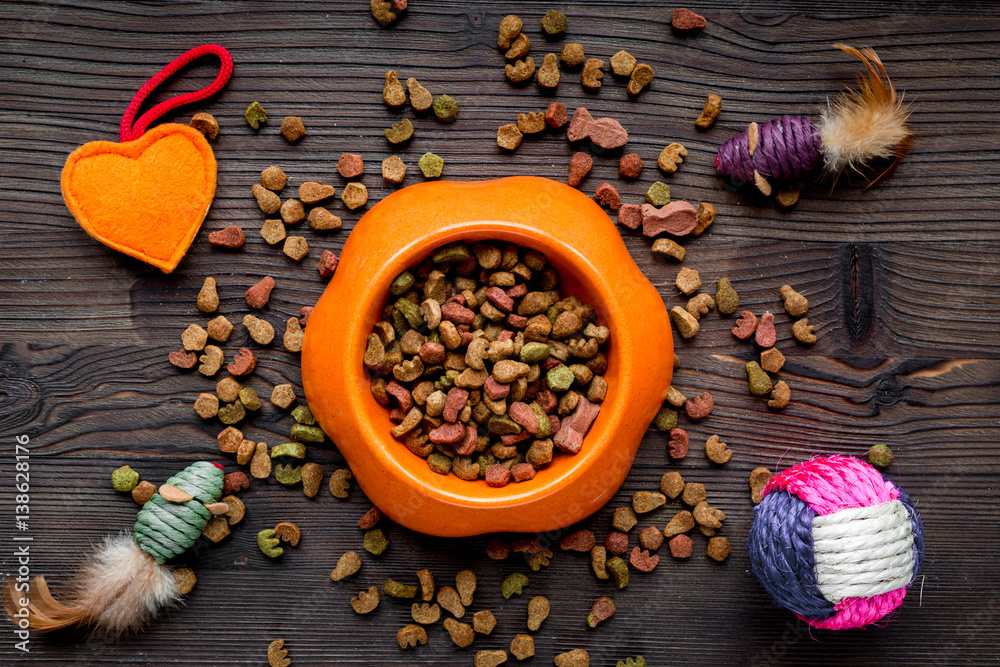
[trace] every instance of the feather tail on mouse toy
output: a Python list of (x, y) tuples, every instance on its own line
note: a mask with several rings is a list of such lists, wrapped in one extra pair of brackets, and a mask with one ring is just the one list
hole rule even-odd
[(51, 593), (44, 577), (38, 576), (29, 584), (8, 578), (3, 587), (3, 605), (9, 617), (16, 623), (26, 619), (28, 626), (40, 633), (75, 626), (84, 626), (105, 634), (117, 636), (140, 629), (164, 609), (177, 603), (183, 597), (175, 580), (173, 569), (163, 563), (184, 552), (193, 545), (213, 515), (229, 509), (219, 501), (223, 485), (223, 470), (215, 464), (198, 461), (166, 481), (142, 508), (137, 516), (133, 535), (108, 536), (86, 560), (72, 578), (63, 601), (57, 600)]
[(752, 123), (747, 131), (730, 139), (721, 146), (716, 157), (716, 168), (724, 175), (754, 183), (763, 194), (770, 195), (774, 183), (795, 184), (822, 165), (823, 175), (834, 179), (847, 170), (860, 171), (874, 160), (896, 158), (889, 167), (870, 183), (869, 187), (889, 176), (912, 145), (912, 130), (906, 122), (910, 111), (896, 90), (877, 54), (870, 48), (857, 49), (843, 44), (834, 44), (837, 48), (860, 60), (866, 67), (866, 74), (858, 77), (858, 87), (843, 92), (822, 111), (819, 123), (815, 124), (807, 116), (783, 116), (762, 124)]

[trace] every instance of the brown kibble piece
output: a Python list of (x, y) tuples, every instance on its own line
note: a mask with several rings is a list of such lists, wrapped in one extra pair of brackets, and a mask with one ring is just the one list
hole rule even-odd
[(565, 537), (560, 540), (560, 549), (566, 551), (589, 552), (595, 545), (596, 541), (593, 532), (584, 528)]
[(131, 493), (133, 499), (140, 507), (150, 500), (157, 491), (157, 487), (151, 483), (145, 480), (138, 482), (137, 487), (134, 487)]
[(444, 586), (439, 589), (436, 598), (437, 603), (444, 609), (450, 612), (457, 618), (463, 617), (466, 611), (459, 594), (456, 589), (450, 586)]
[(700, 289), (702, 285), (699, 273), (697, 270), (684, 267), (678, 273), (675, 279), (675, 285), (683, 294), (690, 295)]
[(213, 140), (217, 137), (219, 130), (219, 126), (217, 121), (213, 115), (205, 112), (198, 112), (193, 115), (189, 125), (208, 137), (208, 139)]
[(509, 544), (499, 538), (493, 538), (487, 545), (487, 555), (493, 560), (504, 560), (509, 556), (511, 549)]
[(548, 107), (545, 114), (546, 123), (550, 127), (554, 129), (560, 128), (566, 125), (569, 121), (568, 113), (565, 105), (558, 102), (553, 102)]
[(361, 591), (358, 596), (351, 599), (351, 605), (355, 612), (362, 614), (373, 612), (380, 602), (380, 593), (377, 586), (372, 586), (366, 591)]
[(637, 523), (635, 513), (632, 508), (627, 506), (616, 508), (613, 514), (612, 526), (617, 530), (628, 533)]
[(397, 642), (400, 648), (404, 649), (410, 647), (415, 647), (418, 643), (422, 645), (427, 643), (427, 634), (425, 629), (418, 625), (409, 624), (401, 628), (397, 632)]
[(660, 491), (672, 500), (677, 498), (683, 490), (684, 483), (682, 477), (678, 471), (668, 471), (662, 476), (659, 487)]
[(279, 384), (274, 387), (270, 399), (271, 403), (280, 408), (284, 409), (288, 407), (294, 402), (296, 397), (293, 389), (290, 384)]
[(296, 261), (300, 261), (308, 254), (309, 250), (308, 244), (305, 238), (300, 236), (290, 236), (285, 239), (283, 247), (283, 253), (290, 258)]
[(340, 499), (344, 499), (348, 498), (350, 486), (350, 481), (353, 476), (349, 469), (336, 469), (331, 475), (329, 485), (329, 489), (332, 496)]
[(714, 221), (717, 211), (715, 205), (705, 202), (701, 202), (698, 207), (697, 212), (697, 224), (692, 232), (696, 237), (706, 230)]
[[(229, 524), (226, 518), (219, 516), (214, 516), (207, 524), (205, 528), (202, 532), (202, 535), (212, 542), (217, 544), (230, 534)], [(161, 496), (162, 494), (162, 486), (161, 488)]]
[(705, 488), (703, 484), (694, 482), (690, 482), (685, 484), (684, 490), (681, 497), (682, 501), (689, 506), (694, 507), (699, 503), (706, 500), (707, 496)]
[(535, 655), (534, 639), (531, 635), (523, 634), (517, 634), (512, 640), (510, 646), (510, 652), (517, 660), (522, 661), (527, 659)]
[(689, 447), (689, 438), (687, 433), (684, 429), (678, 428), (674, 428), (669, 431), (670, 440), (668, 442), (668, 453), (671, 458), (677, 460), (684, 458), (687, 454)]
[(262, 185), (267, 189), (275, 192), (279, 192), (284, 188), (287, 183), (287, 176), (279, 166), (271, 166), (262, 171), (260, 176)]
[(649, 64), (641, 63), (633, 69), (627, 89), (627, 92), (632, 95), (637, 95), (654, 80), (654, 70)]
[(706, 549), (706, 555), (710, 558), (718, 562), (723, 562), (731, 555), (731, 547), (728, 538), (722, 537), (713, 537), (709, 539)]
[[(264, 222), (261, 228), (260, 233), (261, 237), (270, 245), (274, 245), (282, 241), (286, 238), (286, 230), (283, 222), (279, 219), (271, 219)], [(325, 210), (323, 209), (313, 209), (316, 210)], [(312, 217), (312, 211), (309, 216)]]
[(197, 296), (197, 307), (201, 312), (210, 313), (215, 311), (219, 305), (219, 299), (217, 291), (216, 280), (212, 277), (208, 275), (205, 279), (202, 287)]
[(506, 15), (499, 24), (497, 46), (501, 49), (505, 50), (510, 48), (512, 42), (517, 35), (520, 34), (523, 26), (522, 20), (515, 15)]
[(546, 127), (544, 112), (531, 112), (529, 113), (519, 113), (517, 117), (517, 128), (524, 134), (536, 134), (544, 131)]
[(575, 649), (571, 651), (556, 655), (554, 658), (554, 663), (555, 667), (589, 667), (590, 663), (590, 657), (588, 651), (581, 649)]
[(689, 313), (697, 319), (706, 314), (715, 307), (715, 302), (709, 294), (702, 293), (696, 295), (689, 300), (685, 308)]
[(615, 187), (608, 183), (603, 183), (595, 190), (595, 199), (600, 205), (614, 210), (620, 208), (621, 204), (620, 195)]
[(517, 35), (512, 41), (510, 46), (505, 53), (505, 58), (509, 60), (517, 60), (524, 57), (530, 51), (530, 39), (522, 32)]
[(661, 152), (658, 158), (657, 165), (664, 173), (672, 173), (676, 172), (678, 165), (682, 163), (685, 156), (687, 156), (687, 149), (682, 145), (676, 142), (668, 145)]
[(335, 271), (339, 261), (336, 255), (331, 250), (324, 250), (318, 263), (317, 266), (318, 271), (321, 277), (331, 277)]
[(239, 392), (242, 388), (239, 382), (229, 376), (219, 381), (216, 385), (216, 394), (221, 401), (228, 403), (235, 402), (239, 397)]
[(693, 542), (690, 537), (684, 534), (679, 534), (669, 540), (668, 545), (672, 558), (683, 559), (690, 558), (693, 553)]
[(289, 142), (294, 142), (307, 134), (301, 117), (295, 116), (288, 116), (283, 119), (280, 128), (281, 133)]
[(220, 502), (225, 505), (226, 509), (223, 513), (228, 519), (229, 525), (235, 525), (241, 522), (245, 516), (246, 510), (245, 504), (235, 495), (226, 495)]
[(299, 188), (298, 193), (299, 199), (303, 204), (310, 205), (316, 204), (324, 200), (332, 198), (335, 194), (335, 188), (331, 185), (327, 185), (316, 182), (309, 181), (302, 184)]
[(404, 87), (399, 81), (397, 74), (394, 70), (388, 70), (385, 75), (385, 81), (383, 91), (383, 99), (385, 104), (393, 108), (397, 108), (405, 104), (406, 100), (406, 93)]
[(650, 512), (660, 507), (666, 503), (666, 496), (658, 492), (640, 491), (633, 494), (631, 502), (632, 508), (637, 514), (642, 514)]
[(254, 456), (251, 461), (250, 468), (251, 475), (258, 479), (265, 479), (270, 476), (271, 470), (271, 459), (268, 452), (268, 447), (266, 443), (261, 442), (256, 445)]
[(773, 408), (780, 409), (786, 407), (790, 401), (790, 390), (787, 384), (783, 381), (778, 381), (774, 386), (771, 392), (771, 397), (767, 404)]
[(218, 414), (219, 406), (219, 399), (215, 395), (207, 393), (200, 393), (194, 404), (194, 411), (203, 419), (210, 419), (214, 417)]
[(785, 356), (776, 348), (770, 348), (761, 352), (760, 359), (760, 364), (761, 368), (768, 372), (777, 373), (783, 366), (785, 362)]
[(707, 129), (714, 123), (721, 110), (722, 98), (714, 93), (708, 93), (702, 112), (695, 122), (696, 126), (702, 129)]
[(384, 179), (392, 183), (397, 184), (401, 183), (405, 178), (407, 167), (398, 156), (393, 155), (382, 161), (382, 175)]
[(289, 199), (281, 204), (279, 214), (281, 218), (286, 225), (293, 225), (302, 222), (305, 218), (305, 212), (303, 204), (299, 201), (295, 199)]
[(278, 539), (287, 543), (293, 547), (297, 546), (301, 538), (301, 532), (296, 524), (289, 522), (279, 522), (274, 528), (275, 535)]
[(529, 566), (532, 571), (539, 571), (543, 566), (546, 567), (550, 564), (550, 560), (554, 555), (551, 550), (544, 550), (531, 555), (528, 561)]
[(256, 447), (256, 443), (252, 441), (244, 439), (239, 445), (236, 452), (237, 458), (237, 463), (240, 465), (245, 465), (250, 462), (254, 453)]
[(503, 149), (512, 151), (517, 149), (521, 144), (523, 136), (517, 125), (512, 123), (500, 126), (497, 132), (497, 145)]
[(720, 510), (710, 507), (706, 501), (702, 501), (696, 505), (692, 511), (693, 516), (700, 526), (712, 529), (717, 529), (721, 527), (721, 522), (726, 518), (724, 513)]
[(644, 168), (644, 163), (638, 154), (634, 153), (630, 153), (622, 156), (619, 161), (619, 175), (623, 178), (635, 180), (639, 178)]
[(544, 56), (542, 66), (538, 69), (537, 78), (538, 85), (543, 89), (553, 90), (558, 86), (560, 79), (560, 74), (558, 66), (558, 58), (555, 53), (549, 53)]
[(245, 235), (241, 228), (235, 226), (231, 226), (223, 229), (212, 232), (208, 235), (208, 239), (211, 245), (233, 249), (237, 249), (243, 246), (245, 239)]
[(692, 232), (697, 224), (697, 214), (693, 206), (685, 200), (677, 200), (669, 203), (659, 208), (647, 203), (641, 205), (643, 217), (643, 235), (653, 237), (661, 233), (668, 233), (675, 236), (684, 236)]
[(493, 613), (489, 610), (482, 610), (477, 612), (473, 616), (473, 627), (476, 632), (481, 634), (488, 635), (491, 633), (496, 626), (496, 619)]
[(732, 330), (733, 335), (742, 340), (748, 340), (754, 333), (758, 324), (756, 316), (751, 311), (742, 311), (740, 318), (738, 318)]
[(212, 345), (206, 345), (203, 351), (203, 354), (199, 356), (199, 360), (200, 364), (197, 370), (204, 375), (210, 377), (216, 373), (221, 367), (224, 361), (224, 356), (222, 351), (219, 347)]
[(796, 321), (792, 326), (793, 334), (798, 341), (807, 344), (814, 344), (817, 339), (814, 333), (815, 327), (809, 324), (808, 318), (807, 318)]
[(507, 655), (505, 651), (501, 650), (481, 650), (476, 653), (474, 660), (474, 667), (497, 667), (507, 661)]
[(304, 332), (301, 328), (298, 318), (292, 317), (286, 322), (286, 330), (283, 336), (283, 346), (286, 351), (298, 353), (302, 351), (304, 339)]
[(331, 572), (330, 577), (332, 581), (339, 581), (358, 572), (362, 565), (362, 559), (355, 551), (348, 551), (340, 557), (335, 568)]
[(748, 481), (751, 491), (751, 500), (754, 505), (760, 504), (762, 498), (762, 493), (767, 483), (772, 477), (770, 470), (764, 467), (759, 467), (750, 472)]
[(579, 66), (585, 62), (585, 55), (583, 46), (578, 43), (568, 43), (563, 46), (560, 55), (560, 59), (564, 66), (571, 69)]
[[(322, 231), (336, 229), (340, 229), (343, 223), (341, 218), (329, 212), (326, 208), (320, 207), (315, 207), (310, 212), (308, 216), (309, 225), (313, 230)], [(274, 222), (281, 226), (280, 237), (275, 232), (270, 239), (266, 235), (264, 240), (273, 245), (285, 238), (285, 231), (281, 221), (266, 221), (265, 226), (270, 222)], [(264, 236), (264, 229), (262, 228), (262, 236)], [(403, 170), (405, 174), (405, 164)]]
[(675, 514), (666, 527), (663, 534), (667, 538), (671, 538), (677, 535), (685, 533), (693, 529), (696, 524), (695, 520), (691, 512), (687, 510), (681, 510)]
[(443, 627), (449, 634), (456, 645), (463, 648), (469, 646), (474, 641), (475, 633), (473, 629), (470, 625), (458, 621), (453, 618), (447, 617), (443, 623)]
[(638, 536), (640, 547), (645, 550), (656, 551), (662, 544), (664, 539), (664, 535), (656, 526), (650, 526), (640, 531)]
[(521, 83), (530, 79), (535, 74), (535, 66), (532, 58), (529, 56), (522, 60), (518, 60), (513, 64), (506, 65), (505, 70), (505, 74), (510, 81), (516, 83)]
[(272, 277), (266, 276), (257, 283), (248, 289), (245, 294), (245, 301), (250, 308), (259, 309), (266, 305), (275, 286), (275, 282)]
[(306, 497), (313, 498), (318, 494), (324, 474), (323, 468), (320, 464), (313, 462), (307, 462), (302, 467), (301, 475), (303, 492)]
[(406, 80), (406, 85), (410, 100), (411, 105), (415, 111), (421, 112), (425, 112), (430, 109), (433, 103), (433, 96), (419, 81), (411, 77)]
[(788, 208), (795, 205), (798, 201), (800, 196), (800, 189), (783, 189), (776, 192), (775, 197), (775, 201), (778, 206), (782, 208)]
[(609, 60), (613, 72), (616, 76), (627, 77), (631, 75), (638, 61), (626, 51), (622, 50), (613, 55)]
[(705, 446), (706, 457), (714, 463), (721, 465), (729, 461), (732, 455), (732, 451), (728, 447), (726, 443), (720, 441), (718, 435), (712, 435), (707, 440)]
[(535, 596), (529, 601), (527, 609), (528, 614), (527, 623), (527, 628), (533, 632), (538, 630), (545, 619), (549, 616), (550, 610), (550, 604), (548, 599), (543, 596)]
[(284, 648), (284, 639), (277, 639), (270, 643), (267, 653), (268, 657), (268, 663), (269, 667), (289, 667), (291, 660), (287, 658), (288, 650)]
[(368, 199), (367, 188), (362, 184), (355, 182), (351, 182), (346, 185), (341, 194), (341, 199), (347, 207), (352, 210), (356, 209), (366, 204)]
[(386, 139), (390, 144), (397, 145), (402, 144), (410, 140), (414, 134), (414, 127), (412, 123), (408, 118), (404, 118), (398, 123), (394, 123), (388, 128), (384, 129), (384, 135)]
[(477, 587), (477, 578), (475, 573), (470, 570), (463, 570), (456, 574), (456, 589), (459, 594), (461, 603), (467, 607), (471, 605), (473, 601), (473, 595)]
[(200, 351), (205, 348), (208, 336), (207, 331), (198, 325), (192, 324), (181, 334), (181, 338), (184, 349), (188, 351)]
[(568, 184), (572, 187), (578, 187), (582, 181), (590, 172), (593, 166), (593, 159), (588, 153), (582, 152), (575, 152), (571, 158), (569, 168)]
[(685, 31), (700, 29), (706, 27), (707, 23), (705, 18), (685, 8), (678, 8), (672, 13), (671, 23), (674, 28), (678, 30)]
[(714, 408), (714, 400), (709, 392), (704, 392), (700, 395), (689, 399), (685, 404), (685, 410), (688, 416), (693, 419), (701, 419), (706, 417), (711, 413)]
[(585, 62), (581, 77), (581, 82), (584, 88), (591, 91), (596, 91), (601, 87), (604, 72), (605, 62), (599, 59), (591, 58)]
[(678, 331), (683, 338), (690, 338), (697, 334), (700, 330), (700, 325), (698, 320), (685, 309), (679, 306), (674, 306), (670, 312)]
[(185, 595), (191, 592), (197, 583), (197, 578), (192, 568), (176, 568), (173, 573), (175, 588), (180, 595)]
[(786, 284), (780, 288), (780, 294), (784, 302), (784, 306), (789, 315), (793, 317), (800, 317), (806, 314), (809, 305), (807, 300), (803, 295), (796, 291), (790, 286)]
[(223, 487), (222, 493), (227, 496), (237, 493), (250, 487), (250, 483), (246, 474), (240, 471), (224, 474)]
[(607, 552), (605, 546), (596, 546), (590, 551), (592, 569), (596, 577), (601, 580), (607, 580), (610, 576), (606, 568)]
[(281, 205), (281, 200), (275, 193), (269, 190), (262, 185), (255, 183), (252, 187), (252, 193), (256, 200), (261, 211), (269, 215), (278, 211)]

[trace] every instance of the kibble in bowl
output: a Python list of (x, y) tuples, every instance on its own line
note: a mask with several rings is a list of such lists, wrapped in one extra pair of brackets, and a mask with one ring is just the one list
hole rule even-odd
[[(481, 183), (427, 182), (397, 191), (376, 205), (358, 223), (342, 250), (339, 267), (310, 317), (302, 358), (304, 391), (312, 412), (343, 453), (364, 493), (390, 518), (414, 530), (449, 537), (502, 531), (549, 531), (581, 520), (603, 505), (621, 485), (648, 424), (665, 398), (671, 375), (673, 350), (668, 317), (659, 294), (635, 265), (607, 215), (584, 194), (559, 182), (524, 176)], [(548, 359), (553, 375), (553, 394), (578, 395), (565, 401), (564, 417), (581, 405), (580, 397), (600, 408), (589, 427), (574, 438), (577, 454), (561, 452), (554, 437), (534, 437), (545, 431), (537, 393), (530, 401), (507, 400), (520, 382), (548, 388)], [(562, 313), (583, 308), (579, 329), (573, 321), (558, 346), (524, 336), (517, 358), (502, 358), (502, 351), (489, 347), (501, 338), (527, 332), (527, 322), (514, 318), (501, 305), (516, 312), (529, 292), (559, 291), (558, 297), (529, 320), (564, 302), (549, 324), (554, 327)], [(476, 423), (476, 456), (459, 454), (455, 448), (465, 446), (468, 420)], [(583, 356), (564, 360), (552, 355), (553, 347), (565, 355), (571, 345)], [(472, 410), (486, 410), (482, 441)], [(540, 283), (548, 268), (558, 278), (557, 286)], [(605, 355), (597, 370), (579, 362)], [(418, 428), (427, 436), (427, 443), (406, 436)], [(524, 439), (505, 446), (530, 427), (537, 430)], [(536, 441), (553, 440), (549, 464), (547, 442), (530, 451)], [(484, 403), (490, 399), (498, 411), (503, 400), (507, 414), (501, 415)], [(436, 263), (452, 265), (432, 277)], [(449, 394), (460, 383), (469, 395)], [(428, 292), (443, 298), (425, 306)], [(475, 467), (483, 455), (485, 477)], [(494, 398), (485, 393), (489, 377)]]

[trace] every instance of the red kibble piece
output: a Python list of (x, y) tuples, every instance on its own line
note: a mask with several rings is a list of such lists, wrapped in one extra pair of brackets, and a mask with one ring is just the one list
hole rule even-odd
[(539, 426), (539, 420), (529, 405), (523, 402), (513, 402), (508, 409), (508, 415), (513, 421), (521, 426), (530, 433), (537, 433)]
[(446, 356), (446, 350), (445, 346), (439, 343), (427, 342), (420, 347), (418, 353), (422, 360), (427, 364), (437, 364), (443, 362)]
[(592, 121), (586, 129), (590, 139), (595, 146), (607, 150), (618, 148), (622, 146), (628, 142), (628, 134), (624, 127), (616, 120), (608, 117), (604, 117)]
[(555, 393), (547, 389), (545, 389), (538, 392), (536, 396), (536, 401), (538, 404), (546, 414), (550, 414), (558, 407), (558, 399), (555, 394)]
[(493, 286), (487, 289), (485, 293), (486, 299), (494, 305), (497, 309), (508, 313), (512, 310), (514, 303), (512, 298), (500, 287)]
[(267, 276), (248, 289), (245, 294), (245, 299), (248, 306), (255, 309), (261, 308), (266, 305), (275, 286), (275, 282), (272, 277)]
[[(470, 324), (475, 320), (475, 313), (471, 310), (465, 307), (456, 301), (447, 301), (441, 308), (442, 318), (453, 323)], [(468, 334), (471, 338), (471, 332), (463, 332)], [(469, 343), (462, 343), (467, 345)]]
[(482, 388), (491, 400), (496, 401), (506, 398), (510, 390), (510, 385), (498, 383), (492, 375), (487, 377), (487, 378)]
[(534, 478), (536, 474), (536, 469), (529, 463), (524, 462), (524, 463), (515, 464), (510, 470), (514, 482), (520, 482), (529, 480)]
[(755, 340), (758, 345), (765, 348), (769, 348), (774, 346), (776, 342), (776, 333), (773, 314), (769, 312), (765, 312), (761, 317), (757, 326), (755, 336)]
[(255, 369), (257, 361), (255, 354), (250, 350), (246, 348), (240, 348), (235, 357), (233, 363), (227, 365), (227, 370), (232, 376), (241, 377), (248, 375)]
[(592, 531), (584, 529), (575, 532), (563, 538), (560, 542), (560, 549), (582, 552), (588, 552), (593, 549), (596, 543), (595, 537)]
[(300, 310), (300, 327), (305, 327), (308, 319), (314, 310), (314, 306), (303, 306)]
[(504, 291), (510, 298), (515, 299), (520, 298), (526, 295), (528, 290), (526, 285), (522, 283), (508, 289)]
[(317, 266), (320, 276), (325, 277), (333, 276), (338, 264), (338, 258), (331, 250), (324, 250), (319, 261)]
[(615, 555), (621, 555), (628, 549), (628, 535), (620, 531), (613, 530), (608, 533), (604, 545), (607, 551)]
[(562, 364), (561, 360), (553, 356), (549, 356), (541, 363), (542, 369), (546, 371), (552, 370)]
[(659, 556), (655, 554), (651, 555), (648, 550), (642, 550), (638, 547), (634, 547), (629, 558), (629, 563), (638, 570), (645, 572), (651, 572), (657, 565), (659, 561)]
[(624, 204), (619, 208), (618, 217), (618, 223), (626, 227), (635, 230), (642, 224), (642, 210), (640, 205), (630, 204)]
[(604, 183), (599, 186), (595, 192), (595, 200), (600, 204), (611, 209), (619, 209), (621, 205), (620, 195), (615, 187), (608, 183)]
[(195, 352), (191, 352), (181, 349), (181, 350), (170, 352), (168, 356), (169, 362), (176, 367), (183, 369), (191, 369), (197, 364), (198, 356)]
[(358, 527), (364, 530), (368, 530), (372, 528), (381, 520), (382, 516), (381, 512), (376, 507), (372, 507), (369, 511), (364, 514), (357, 522)]
[(564, 104), (553, 102), (548, 107), (545, 114), (545, 120), (547, 125), (554, 129), (561, 128), (569, 122), (568, 112)]
[(511, 472), (508, 468), (501, 464), (495, 464), (488, 467), (486, 471), (486, 482), (488, 486), (498, 488), (506, 486), (511, 481)]
[(549, 414), (548, 416), (550, 423), (550, 431), (553, 433), (557, 433), (559, 430), (561, 421), (559, 417), (555, 414)]
[(582, 152), (576, 152), (571, 158), (569, 168), (568, 184), (572, 187), (578, 187), (582, 181), (590, 172), (593, 166), (593, 159), (589, 154)]
[(737, 319), (736, 323), (732, 330), (733, 335), (742, 340), (748, 340), (753, 334), (757, 327), (757, 318), (751, 311), (742, 311), (741, 317)]
[(622, 178), (631, 179), (638, 179), (643, 171), (644, 163), (638, 154), (633, 153), (624, 155), (620, 158), (619, 165), (619, 173)]
[(684, 200), (678, 200), (659, 208), (647, 203), (641, 206), (643, 234), (650, 237), (654, 237), (662, 233), (666, 233), (676, 236), (684, 236), (691, 233), (696, 227), (698, 222), (696, 209), (688, 202)]
[(462, 441), (465, 435), (466, 428), (464, 424), (460, 423), (446, 423), (429, 432), (428, 436), (431, 441), (436, 444), (454, 444)]
[(396, 380), (392, 380), (386, 385), (385, 389), (386, 393), (396, 398), (399, 406), (404, 413), (408, 413), (414, 406), (414, 400), (410, 391)]
[(363, 158), (359, 155), (344, 152), (337, 163), (337, 169), (343, 178), (353, 178), (362, 175), (364, 170)]
[(554, 445), (563, 452), (574, 454), (579, 452), (585, 435), (600, 411), (600, 405), (591, 402), (581, 396), (574, 412), (569, 416), (562, 420), (561, 427), (552, 440)]
[(669, 431), (670, 439), (668, 443), (670, 457), (674, 459), (681, 459), (685, 457), (689, 448), (689, 438), (687, 433), (684, 429), (678, 428), (674, 428)]
[[(523, 329), (527, 327), (528, 319), (527, 317), (512, 313), (507, 316), (507, 323), (512, 327), (518, 329)], [(513, 332), (506, 330), (500, 333), (508, 334), (507, 338), (513, 338)], [(502, 340), (499, 336), (497, 340)]]
[(675, 535), (668, 543), (668, 545), (671, 555), (675, 558), (690, 558), (693, 552), (693, 542), (691, 538), (685, 534)]
[[(514, 337), (514, 332), (509, 330), (502, 330), (497, 338), (497, 341), (501, 341), (511, 339), (511, 341)], [(511, 316), (508, 316), (509, 321)]]
[(499, 538), (493, 538), (487, 545), (486, 549), (488, 557), (494, 560), (504, 560), (510, 555), (511, 549), (509, 544)]
[(590, 125), (593, 121), (593, 117), (585, 107), (578, 107), (575, 111), (569, 124), (566, 135), (567, 141), (574, 142), (582, 140), (589, 136), (589, 129)]
[(467, 427), (462, 442), (455, 446), (455, 451), (458, 455), (463, 456), (471, 455), (476, 450), (477, 442), (477, 432), (475, 428)]
[(444, 409), (441, 416), (448, 422), (456, 422), (460, 412), (464, 406), (469, 396), (468, 390), (457, 387), (453, 387), (448, 392)]
[(528, 439), (533, 435), (527, 429), (523, 429), (521, 433), (517, 434), (510, 434), (501, 436), (501, 443), (505, 446), (515, 445)]
[(250, 484), (249, 479), (245, 473), (241, 471), (236, 471), (224, 475), (223, 488), (222, 495), (228, 495), (233, 494), (245, 489), (249, 488)]
[(703, 392), (700, 396), (688, 399), (685, 405), (685, 410), (688, 416), (693, 419), (701, 419), (708, 416), (712, 411), (714, 407), (714, 402), (710, 392)]
[(672, 13), (671, 24), (675, 29), (684, 31), (704, 28), (707, 24), (706, 19), (702, 16), (697, 14), (692, 11), (685, 8), (678, 8)]
[(245, 235), (241, 228), (234, 226), (229, 227), (210, 233), (208, 237), (209, 241), (212, 245), (234, 249), (241, 248), (245, 241)]

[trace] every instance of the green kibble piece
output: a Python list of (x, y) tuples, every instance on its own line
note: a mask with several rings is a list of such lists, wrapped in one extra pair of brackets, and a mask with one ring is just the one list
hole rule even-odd
[(290, 442), (277, 445), (271, 448), (270, 455), (272, 459), (284, 457), (290, 457), (298, 459), (304, 459), (306, 454), (306, 447), (302, 444), (298, 442)]
[(397, 339), (401, 338), (403, 334), (411, 328), (408, 323), (408, 322), (402, 313), (394, 308), (391, 313), (392, 323)]
[(399, 296), (409, 291), (414, 285), (416, 280), (413, 274), (408, 271), (404, 271), (403, 273), (399, 274), (390, 286), (390, 293), (394, 296)]
[(657, 207), (661, 207), (670, 203), (670, 186), (662, 182), (658, 181), (650, 186), (645, 195), (645, 200), (650, 204)]
[(496, 464), (497, 462), (496, 458), (491, 454), (487, 454), (481, 455), (477, 458), (477, 463), (479, 466), (479, 475), (481, 478), (485, 478), (485, 472), (488, 467)]
[(284, 485), (291, 486), (302, 482), (302, 465), (278, 464), (275, 467), (275, 477), (278, 482)]
[(221, 422), (227, 425), (235, 424), (245, 419), (246, 413), (244, 406), (241, 402), (235, 402), (227, 404), (220, 408), (218, 412), (218, 416)]
[(384, 130), (385, 137), (389, 143), (396, 145), (404, 143), (412, 138), (414, 134), (414, 127), (409, 119), (404, 118), (400, 123), (393, 123), (390, 127)]
[(548, 35), (553, 36), (565, 33), (567, 26), (567, 20), (565, 15), (555, 10), (549, 10), (541, 20), (541, 24), (544, 30)]
[(717, 284), (716, 305), (720, 313), (728, 315), (733, 314), (737, 309), (739, 305), (739, 298), (737, 293), (731, 284), (728, 278), (721, 278)]
[(618, 589), (623, 589), (627, 587), (629, 582), (629, 573), (627, 563), (621, 558), (616, 556), (606, 561), (606, 568), (610, 573)]
[(520, 353), (520, 361), (529, 364), (539, 363), (548, 357), (550, 353), (550, 348), (548, 344), (540, 342), (528, 342), (522, 346)]
[(428, 152), (421, 157), (418, 162), (418, 166), (423, 174), (427, 178), (436, 178), (441, 176), (444, 163), (443, 159), (436, 155)]
[(240, 389), (238, 396), (240, 402), (246, 409), (254, 411), (259, 410), (262, 406), (262, 402), (254, 389), (247, 387)]
[(446, 475), (450, 472), (452, 465), (452, 459), (444, 454), (437, 452), (430, 454), (427, 458), (427, 463), (430, 469), (437, 474)]
[(755, 395), (765, 395), (771, 392), (773, 387), (771, 379), (768, 375), (759, 365), (756, 361), (752, 361), (746, 364), (746, 369), (750, 391)]
[(545, 312), (546, 317), (552, 322), (554, 323), (562, 311), (554, 307), (549, 307)]
[(279, 547), (280, 541), (276, 535), (274, 529), (266, 529), (261, 531), (257, 535), (257, 543), (259, 548), (262, 553), (272, 559), (280, 557), (284, 552), (283, 548)]
[(376, 528), (366, 532), (364, 538), (363, 546), (365, 550), (374, 555), (380, 555), (389, 547), (389, 541), (381, 529)]
[(643, 656), (638, 656), (634, 658), (629, 657), (622, 661), (621, 660), (616, 663), (616, 667), (648, 667), (645, 660)]
[(439, 390), (446, 391), (454, 386), (454, 382), (460, 374), (459, 371), (453, 370), (449, 370), (435, 382), (435, 388)]
[(396, 301), (394, 308), (403, 315), (410, 327), (415, 329), (420, 328), (423, 324), (423, 320), (419, 306), (412, 301), (404, 297)]
[(247, 108), (245, 112), (245, 118), (249, 125), (255, 130), (259, 129), (259, 124), (267, 122), (267, 116), (266, 112), (257, 101), (253, 101)]
[(546, 383), (549, 389), (556, 392), (564, 392), (569, 390), (575, 380), (575, 376), (571, 370), (563, 364), (561, 364), (547, 372), (546, 377)]
[(452, 121), (457, 118), (459, 111), (459, 105), (453, 98), (445, 93), (434, 100), (432, 107), (436, 118), (441, 121)]
[(325, 435), (322, 429), (317, 426), (314, 426), (298, 423), (291, 426), (290, 437), (293, 441), (300, 442), (322, 443), (325, 439)]
[(417, 586), (401, 584), (390, 578), (384, 585), (384, 592), (388, 595), (395, 598), (410, 599), (414, 598), (421, 589)]
[(299, 424), (312, 425), (316, 424), (315, 418), (307, 405), (300, 405), (291, 411), (291, 415)]
[(521, 426), (512, 420), (509, 416), (505, 415), (500, 416), (494, 415), (488, 420), (488, 429), (490, 434), (503, 436), (504, 435), (515, 435), (521, 433)]
[(677, 412), (664, 404), (660, 409), (656, 415), (653, 422), (656, 429), (661, 432), (667, 432), (676, 427), (678, 422)]
[(529, 583), (528, 577), (522, 573), (516, 572), (508, 576), (501, 584), (501, 593), (505, 599), (509, 599), (514, 595), (521, 595), (524, 589)]
[(889, 467), (894, 462), (894, 456), (890, 448), (884, 444), (877, 444), (870, 448), (867, 455), (869, 463), (877, 468), (882, 469)]
[(456, 243), (445, 246), (437, 250), (432, 256), (432, 261), (437, 264), (444, 263), (450, 263), (463, 262), (471, 257), (468, 247), (464, 244), (460, 243)]
[(126, 465), (115, 470), (112, 474), (112, 485), (115, 490), (121, 492), (130, 492), (139, 484), (139, 475), (131, 467)]
[(552, 435), (551, 427), (551, 423), (548, 416), (537, 402), (532, 402), (529, 406), (532, 410), (539, 424), (538, 429), (534, 436), (537, 439), (543, 439)]

